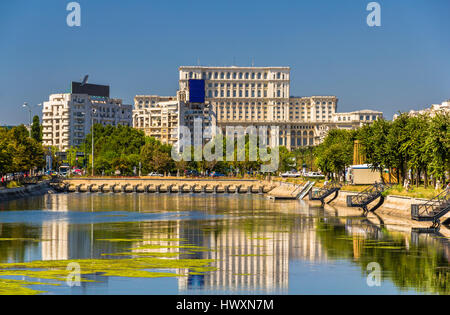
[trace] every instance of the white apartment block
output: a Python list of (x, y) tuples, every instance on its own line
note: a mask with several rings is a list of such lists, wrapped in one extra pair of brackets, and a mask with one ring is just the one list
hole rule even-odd
[[(274, 143), (269, 141), (269, 145), (283, 145), (290, 149), (320, 144), (329, 129), (336, 128), (358, 128), (365, 123), (370, 123), (382, 116), (382, 112), (366, 111), (368, 110), (349, 113), (337, 113), (338, 98), (334, 96), (316, 96), (300, 97), (290, 96), (290, 67), (226, 67), (182, 66), (179, 70), (179, 90), (175, 99), (178, 101), (179, 119), (179, 126), (188, 126), (191, 130), (194, 118), (202, 118), (204, 126), (215, 125), (225, 130), (226, 126), (245, 126), (266, 127), (269, 134), (275, 132), (279, 134)], [(146, 96), (135, 96), (134, 127), (143, 129), (148, 128), (153, 116), (152, 111), (145, 109), (153, 106), (158, 107), (170, 97)], [(201, 102), (192, 102), (190, 82), (202, 80), (204, 97)], [(167, 142), (174, 143), (180, 135)]]
[[(432, 104), (431, 107), (421, 110), (416, 110), (418, 111), (413, 110), (409, 111), (408, 114), (410, 116), (415, 116), (422, 115), (426, 114), (431, 116), (432, 117), (437, 113), (450, 113), (450, 99), (445, 101), (440, 104)], [(398, 115), (399, 114), (395, 114), (393, 118), (394, 120), (397, 119)]]
[(78, 146), (82, 144), (87, 136), (91, 131), (92, 122), (95, 124), (118, 126), (119, 125), (132, 126), (132, 105), (123, 105), (121, 99), (115, 99), (107, 97), (99, 97), (86, 94), (80, 94), (64, 93), (62, 94), (53, 94), (49, 96), (49, 101), (43, 103), (43, 146), (55, 146), (61, 151), (65, 151), (73, 146)]

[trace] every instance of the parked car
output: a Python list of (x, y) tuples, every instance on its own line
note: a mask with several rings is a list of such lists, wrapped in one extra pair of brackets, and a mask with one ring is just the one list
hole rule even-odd
[(73, 169), (72, 172), (73, 175), (79, 175), (81, 176), (83, 172), (81, 169)]
[(288, 171), (288, 172), (283, 173), (282, 172), (281, 177), (296, 178), (301, 176), (301, 174), (297, 172), (292, 172)]
[(322, 178), (326, 177), (322, 174), (318, 172), (311, 172), (307, 173), (306, 177), (317, 178)]
[(186, 175), (188, 177), (199, 177), (200, 175), (198, 171), (194, 170), (187, 170)]
[(162, 177), (165, 175), (156, 172), (152, 172), (148, 174), (148, 176), (157, 177)]
[(225, 177), (225, 174), (220, 173), (216, 172), (212, 172), (210, 176), (213, 177)]

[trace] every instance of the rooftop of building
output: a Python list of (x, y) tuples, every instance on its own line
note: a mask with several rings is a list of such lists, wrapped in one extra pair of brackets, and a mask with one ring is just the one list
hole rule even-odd
[(339, 115), (357, 114), (363, 113), (378, 114), (382, 114), (384, 113), (380, 111), (376, 111), (368, 109), (363, 109), (365, 110), (360, 110), (349, 112), (338, 112), (334, 114)]
[(337, 98), (337, 96), (333, 95), (322, 95), (318, 96), (320, 95), (306, 96), (294, 96), (292, 95), (288, 98), (294, 98), (292, 99), (299, 98)]
[(181, 66), (180, 65), (179, 70), (188, 69), (226, 69), (228, 70), (233, 69), (240, 70), (238, 69), (252, 70), (256, 69), (261, 70), (269, 70), (273, 69), (282, 70), (290, 70), (290, 67), (286, 66), (267, 66), (263, 67), (249, 66)]

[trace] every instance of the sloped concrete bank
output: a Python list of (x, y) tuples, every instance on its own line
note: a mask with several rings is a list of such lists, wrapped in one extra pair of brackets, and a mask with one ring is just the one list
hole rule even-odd
[(43, 195), (47, 193), (53, 193), (54, 191), (49, 184), (49, 181), (44, 181), (34, 185), (29, 185), (21, 187), (15, 188), (4, 189), (0, 190), (0, 202), (8, 201), (18, 199), (34, 196)]

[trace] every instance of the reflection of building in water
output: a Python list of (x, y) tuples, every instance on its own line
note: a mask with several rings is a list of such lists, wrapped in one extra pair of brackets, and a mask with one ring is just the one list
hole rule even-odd
[(300, 217), (295, 220), (295, 224), (293, 228), (293, 232), (291, 234), (289, 253), (290, 259), (298, 259), (310, 261), (314, 262), (319, 261), (326, 261), (327, 259), (326, 251), (324, 250), (320, 241), (317, 236), (317, 232), (315, 228), (315, 223), (317, 219), (312, 217)]
[(282, 292), (288, 289), (289, 273), (289, 259), (298, 259), (312, 261), (323, 261), (328, 258), (316, 234), (315, 225), (316, 218), (310, 217), (298, 217), (293, 220), (279, 222), (276, 218), (271, 225), (264, 222), (252, 221), (229, 222), (225, 225), (210, 227), (203, 231), (198, 222), (183, 222), (181, 226), (180, 237), (186, 239), (188, 243), (211, 248), (213, 251), (203, 251), (186, 257), (193, 258), (214, 259), (212, 266), (218, 270), (201, 275), (191, 275), (179, 279), (179, 287), (180, 291), (196, 289), (220, 290), (247, 290), (273, 292)]
[[(49, 211), (66, 212), (68, 211), (69, 201), (69, 194), (47, 194), (43, 196), (44, 200), (44, 204), (43, 209)], [(73, 198), (70, 199), (73, 200)]]
[[(142, 238), (146, 241), (133, 242), (133, 244), (131, 252), (148, 252), (162, 254), (162, 258), (174, 259), (178, 258), (178, 255), (170, 256), (173, 254), (180, 254), (180, 220), (174, 221), (166, 221), (144, 222), (140, 223), (142, 232)], [(138, 247), (144, 247), (148, 246), (150, 247), (141, 249)], [(169, 254), (165, 258), (163, 254)], [(155, 248), (152, 248), (151, 245), (155, 245)]]
[[(64, 260), (68, 259), (69, 251), (68, 237), (69, 229), (69, 225), (67, 221), (45, 221), (42, 225), (42, 260)], [(44, 208), (51, 211), (66, 212), (68, 211), (68, 195), (64, 194), (57, 194), (53, 195), (44, 195)]]
[(271, 232), (272, 227), (261, 227), (250, 233), (242, 226), (236, 228), (232, 225), (224, 227), (219, 233), (203, 233), (198, 226), (182, 226), (182, 237), (195, 242), (199, 245), (210, 247), (213, 251), (197, 253), (196, 258), (212, 259), (217, 260), (211, 265), (218, 270), (204, 275), (192, 275), (185, 281), (179, 282), (179, 290), (198, 288), (236, 290), (242, 289), (249, 290), (264, 290), (271, 291), (288, 289), (288, 265), (289, 243), (288, 233)]
[(69, 228), (67, 222), (44, 222), (42, 225), (42, 260), (64, 260), (68, 259), (68, 232)]
[(231, 233), (223, 234), (216, 238), (210, 234), (209, 243), (217, 250), (211, 253), (212, 259), (217, 259), (216, 266), (218, 271), (210, 274), (206, 277), (205, 285), (213, 287), (220, 286), (232, 289), (262, 289), (270, 291), (275, 290), (282, 290), (288, 288), (288, 274), (289, 242), (288, 233), (279, 233), (264, 231), (259, 231), (250, 234), (245, 232), (245, 230), (235, 230)]

